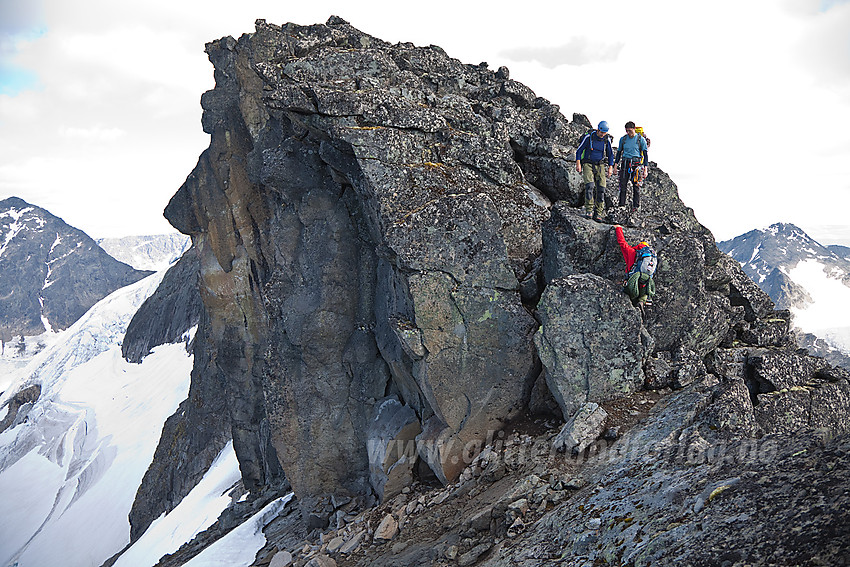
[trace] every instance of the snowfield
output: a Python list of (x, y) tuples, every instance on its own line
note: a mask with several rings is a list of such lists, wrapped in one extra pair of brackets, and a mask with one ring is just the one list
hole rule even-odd
[(0, 559), (1, 566), (42, 567), (47, 565), (98, 566), (129, 543), (129, 512), (138, 487), (154, 453), (164, 421), (188, 395), (192, 358), (182, 344), (158, 346), (141, 364), (128, 364), (121, 356), (120, 343), (130, 319), (142, 302), (156, 289), (165, 271), (118, 290), (97, 304), (73, 326), (51, 338), (53, 343), (31, 359), (28, 365), (3, 378), (5, 390), (0, 399), (2, 406), (20, 389), (35, 384), (41, 385), (41, 394), (24, 421), (0, 433)]
[[(806, 289), (814, 301), (805, 309), (791, 309), (794, 316), (794, 325), (806, 332), (814, 334), (825, 339), (846, 354), (850, 354), (850, 287), (843, 284), (841, 280), (831, 277), (826, 273), (824, 264), (813, 259), (800, 261), (788, 274), (793, 281)], [(835, 276), (844, 274), (829, 274)]]

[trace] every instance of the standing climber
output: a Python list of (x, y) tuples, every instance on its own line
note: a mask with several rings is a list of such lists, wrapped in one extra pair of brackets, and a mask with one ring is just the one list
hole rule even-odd
[(626, 264), (626, 277), (623, 285), (633, 304), (643, 311), (644, 305), (651, 305), (655, 292), (654, 274), (657, 266), (657, 254), (647, 242), (643, 241), (632, 247), (626, 242), (621, 225), (615, 225), (616, 237)]
[(619, 166), (619, 207), (625, 206), (628, 185), (631, 180), (633, 188), (632, 213), (639, 209), (639, 188), (641, 177), (640, 168), (648, 166), (648, 144), (644, 137), (636, 132), (635, 122), (629, 121), (625, 124), (626, 134), (620, 138), (615, 161)]
[[(613, 152), (608, 133), (609, 127), (607, 121), (601, 121), (595, 131), (586, 134), (579, 145), (576, 154), (576, 169), (582, 176), (585, 189), (585, 217), (599, 221), (604, 211), (604, 195), (607, 184), (607, 176), (612, 175), (614, 160)], [(607, 160), (607, 175), (605, 168), (605, 160)]]

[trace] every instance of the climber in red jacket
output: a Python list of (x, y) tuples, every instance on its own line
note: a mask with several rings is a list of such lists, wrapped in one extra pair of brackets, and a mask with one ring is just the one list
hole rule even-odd
[(643, 241), (632, 247), (627, 243), (621, 225), (614, 225), (616, 237), (626, 264), (626, 276), (623, 286), (634, 305), (642, 309), (644, 305), (651, 305), (655, 292), (654, 274), (657, 266), (657, 257), (655, 252), (647, 242)]

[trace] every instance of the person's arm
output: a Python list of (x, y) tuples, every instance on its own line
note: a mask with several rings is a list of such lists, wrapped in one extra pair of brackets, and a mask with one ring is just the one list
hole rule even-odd
[(576, 151), (575, 159), (576, 167), (577, 172), (581, 173), (582, 168), (581, 161), (580, 157), (585, 150), (589, 140), (589, 135), (585, 135), (581, 141)]
[(619, 225), (615, 225), (615, 231), (618, 244), (620, 246), (621, 252), (626, 263), (628, 269), (631, 267), (635, 260), (636, 254), (635, 250), (630, 246), (628, 244), (625, 239), (622, 227)]
[(618, 149), (616, 155), (614, 159), (614, 164), (615, 170), (620, 161), (623, 151), (623, 139), (622, 137), (618, 143)]
[(647, 166), (649, 162), (648, 157), (648, 146), (646, 142), (645, 138), (641, 137), (642, 144), (643, 148), (642, 147), (643, 159), (643, 164)]
[(609, 138), (606, 134), (605, 139), (605, 151), (607, 155), (608, 159), (608, 176), (612, 175), (613, 170), (614, 158), (613, 150)]

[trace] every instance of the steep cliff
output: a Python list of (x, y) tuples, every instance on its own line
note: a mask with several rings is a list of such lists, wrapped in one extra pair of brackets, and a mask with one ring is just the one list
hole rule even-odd
[[(573, 162), (576, 144), (590, 124), (583, 115), (567, 120), (556, 107), (509, 77), (508, 70), (461, 64), (435, 46), (388, 45), (333, 16), (324, 26), (272, 25), (259, 19), (254, 33), (209, 43), (206, 50), (215, 68), (216, 87), (202, 96), (204, 130), (211, 135), (210, 146), (165, 210), (168, 220), (191, 237), (199, 258), (199, 284), (204, 313), (196, 341), (192, 391), (215, 402), (232, 433), (246, 488), (255, 496), (287, 476), (311, 527), (323, 527), (356, 504), (388, 501), (427, 466), (443, 484), (456, 481), (487, 439), (532, 406), (556, 408), (565, 421), (586, 403), (608, 403), (645, 388), (683, 388), (697, 383), (715, 394), (733, 383), (753, 426), (742, 434), (760, 435), (776, 429), (806, 395), (777, 384), (773, 372), (758, 372), (775, 351), (793, 356), (787, 312), (774, 312), (772, 302), (715, 243), (713, 237), (680, 200), (674, 183), (652, 163), (639, 210), (635, 215), (609, 206), (608, 224), (581, 218), (579, 181)], [(182, 412), (168, 428), (136, 504), (149, 510), (134, 526), (135, 535), (168, 503), (156, 503), (155, 478), (175, 478), (191, 459), (193, 475), (210, 455), (198, 441), (207, 424)], [(625, 224), (628, 241), (649, 240), (659, 250), (658, 298), (643, 317), (619, 289), (624, 267), (612, 223)], [(804, 355), (797, 355), (802, 380), (847, 387), (845, 375), (830, 375)], [(797, 426), (808, 427), (832, 420), (808, 414)], [(183, 486), (167, 493), (171, 503), (188, 489)], [(413, 447), (390, 458), (392, 447)], [(752, 404), (771, 392), (758, 412)], [(172, 451), (181, 442), (188, 451)]]

